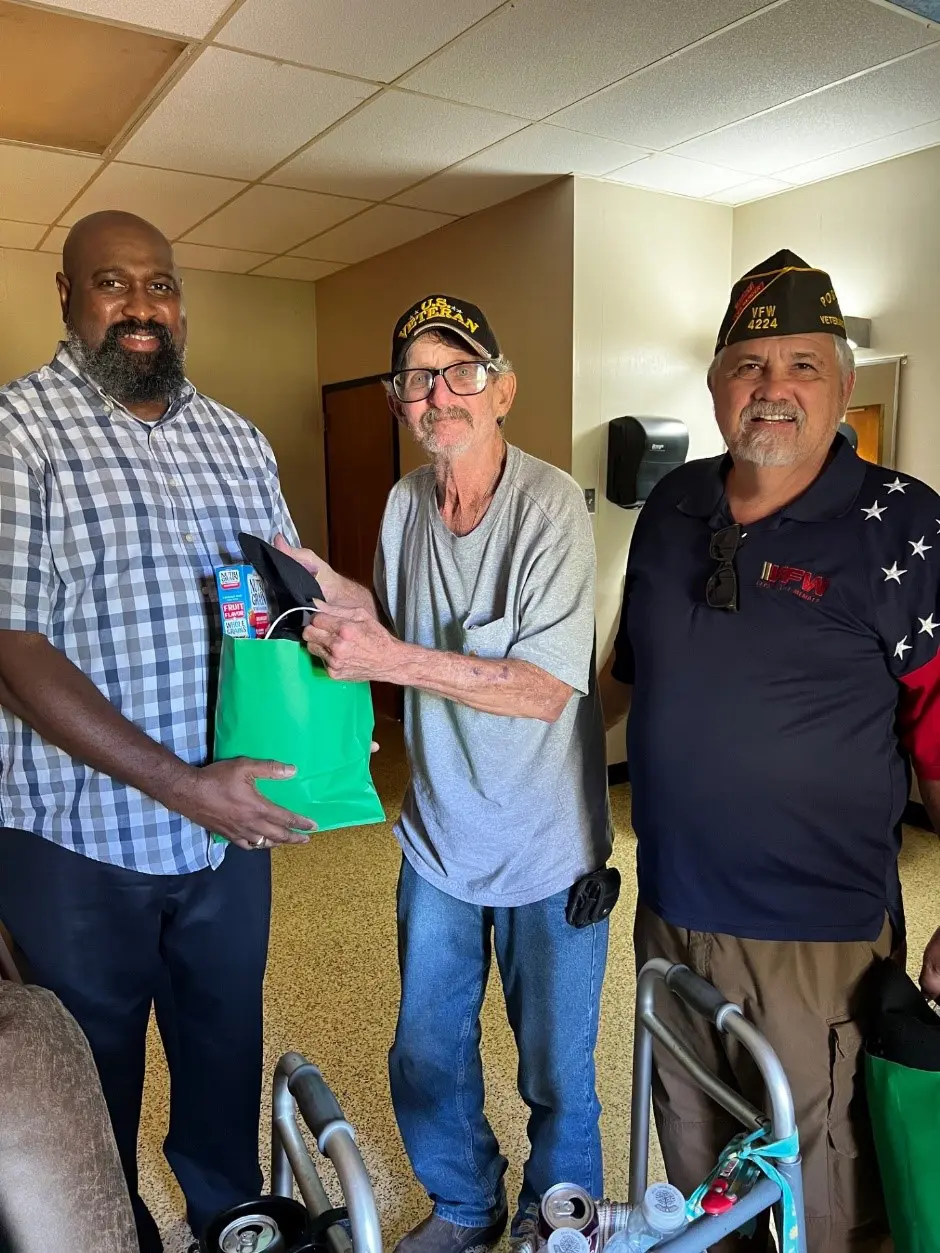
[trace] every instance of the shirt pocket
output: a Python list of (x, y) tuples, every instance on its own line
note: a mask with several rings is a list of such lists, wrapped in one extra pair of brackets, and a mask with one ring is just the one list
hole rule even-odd
[(469, 615), (462, 624), (463, 650), (466, 655), (489, 659), (501, 659), (506, 657), (514, 641), (513, 625), (511, 619), (507, 616), (483, 622), (473, 622), (474, 615)]

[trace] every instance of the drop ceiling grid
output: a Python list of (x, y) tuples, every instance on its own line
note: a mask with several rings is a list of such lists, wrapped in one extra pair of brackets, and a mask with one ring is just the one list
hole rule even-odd
[[(69, 201), (55, 218), (49, 230), (37, 246), (37, 250), (42, 250), (48, 238), (60, 223), (62, 217), (81, 196), (88, 191), (98, 174), (108, 165), (135, 131), (181, 79), (229, 18), (235, 14), (246, 0), (197, 0), (194, 6), (190, 0), (168, 0), (171, 6), (181, 4), (188, 6), (189, 13), (209, 5), (216, 14), (216, 22), (210, 23), (201, 40), (192, 42), (131, 118), (129, 122), (106, 152), (101, 167)], [(133, 0), (69, 0), (69, 4), (59, 3), (57, 7), (68, 8), (82, 12), (84, 6), (97, 17), (121, 16), (125, 8), (133, 4)]]
[[(923, 48), (940, 39), (939, 29), (879, 0), (711, 0), (700, 0), (691, 21), (686, 0), (661, 0), (654, 12), (639, 0), (590, 0), (595, 22), (583, 22), (584, 4), (562, 4), (557, 0), (454, 0), (436, 20), (444, 44), (431, 49), (426, 31), (410, 48), (423, 59), (402, 69), (415, 10), (426, 12), (426, 0), (383, 0), (381, 19), (357, 29), (356, 12), (371, 12), (371, 0), (348, 0), (339, 38), (325, 9), (297, 44), (289, 43), (300, 0), (164, 0), (160, 30), (192, 41), (183, 68), (157, 91), (123, 138), (70, 194), (36, 249), (123, 179), (141, 189), (149, 176), (128, 171), (172, 169), (162, 198), (172, 211), (170, 184), (200, 189), (184, 210), (171, 214), (174, 239), (231, 268), (255, 257), (251, 271), (314, 276), (318, 263), (337, 265), (338, 257), (315, 257), (317, 238), (329, 252), (338, 238), (370, 240), (380, 251), (399, 242), (390, 224), (383, 237), (376, 206), (424, 211), (430, 229), (564, 173), (577, 172), (735, 204), (737, 191), (758, 196), (940, 142), (940, 104), (926, 79), (940, 70)], [(285, 137), (269, 168), (239, 166), (209, 145), (209, 158), (189, 156), (178, 169), (172, 134), (186, 126), (185, 87), (231, 56), (261, 66), (247, 76), (321, 83), (353, 105), (311, 137), (302, 125)], [(304, 240), (283, 233), (277, 253), (245, 235), (237, 241), (225, 225), (238, 201), (265, 187), (296, 184), (321, 192), (309, 205), (331, 195), (348, 216), (328, 223), (324, 217)], [(416, 115), (439, 98), (441, 113), (464, 109), (471, 121), (461, 147), (432, 143), (426, 157), (402, 147), (403, 172), (384, 149), (382, 125), (368, 126), (368, 108)], [(761, 93), (762, 110), (753, 109), (753, 64), (767, 40), (789, 42), (802, 30), (807, 56), (792, 59), (784, 87)], [(126, 0), (49, 0), (50, 6), (141, 29), (139, 4)], [(751, 153), (796, 126), (801, 139), (771, 163)], [(638, 8), (628, 58), (610, 32), (623, 36), (625, 11)], [(382, 26), (387, 47), (361, 49), (362, 30)], [(721, 81), (724, 110), (706, 107), (708, 86)], [(839, 126), (817, 117), (815, 132), (805, 119), (832, 104)], [(474, 136), (474, 116), (492, 120), (490, 133)], [(695, 134), (682, 129), (682, 111), (696, 116)], [(622, 129), (624, 114), (643, 124), (642, 133)], [(902, 100), (902, 84), (913, 82), (913, 103)], [(581, 13), (576, 39), (563, 39)], [(539, 54), (539, 40), (551, 49), (547, 63)], [(505, 56), (517, 59), (507, 82)], [(221, 232), (209, 245), (213, 219)], [(544, 82), (531, 84), (533, 64)], [(244, 208), (233, 217), (251, 222)]]
[[(760, 12), (730, 31), (642, 71), (555, 116), (556, 124), (662, 151), (748, 117), (795, 100), (930, 44), (931, 40), (914, 25), (870, 5), (860, 9), (857, 0), (791, 0), (787, 4)], [(771, 73), (755, 75), (754, 68), (767, 48), (800, 46), (800, 57), (778, 59)], [(683, 99), (695, 102), (695, 109), (675, 110), (674, 101)], [(720, 93), (712, 90), (720, 82)]]
[[(332, 126), (328, 126), (268, 169), (261, 171), (249, 180), (212, 214), (208, 214), (184, 233), (191, 239), (195, 239), (195, 234), (209, 218), (228, 209), (234, 202), (260, 185), (265, 177), (274, 173), (295, 156), (301, 153), (316, 139), (329, 132)], [(125, 144), (108, 154), (111, 160), (130, 149), (129, 155), (134, 156), (133, 138), (158, 110), (163, 102), (185, 76), (181, 74), (153, 99), (149, 110), (137, 118), (133, 126), (124, 138)], [(187, 69), (191, 70), (193, 63), (197, 62), (200, 53), (204, 53), (208, 50), (223, 51), (213, 47), (216, 37), (243, 6), (246, 0), (237, 0), (226, 8), (222, 16), (210, 30), (199, 46), (193, 48)], [(474, 21), (486, 16), (502, 3), (511, 3), (513, 0), (499, 0), (495, 5), (487, 0), (470, 0), (469, 8), (477, 12)], [(89, 7), (94, 7), (100, 16), (107, 9), (122, 11), (123, 0), (87, 0)], [(305, 238), (292, 239), (289, 245), (278, 251), (277, 256), (286, 255), (292, 248), (305, 242)], [(93, 179), (78, 191), (66, 209), (90, 189)], [(59, 214), (47, 234), (63, 221), (63, 215)], [(271, 58), (263, 56), (251, 56), (257, 62), (270, 62)], [(384, 84), (369, 84), (376, 90), (380, 90)], [(346, 119), (357, 112), (355, 108), (345, 114)], [(345, 78), (332, 75), (335, 81), (342, 82)], [(45, 237), (38, 246), (40, 250), (45, 242)], [(158, 164), (152, 168), (166, 168)], [(364, 204), (363, 208), (369, 208), (370, 204)], [(245, 54), (246, 60), (252, 54)], [(509, 128), (503, 127), (503, 134)], [(318, 229), (316, 234), (323, 233)]]

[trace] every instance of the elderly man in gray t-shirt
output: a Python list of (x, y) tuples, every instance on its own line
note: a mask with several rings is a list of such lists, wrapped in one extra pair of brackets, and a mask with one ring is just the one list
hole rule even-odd
[(578, 927), (567, 921), (568, 902), (581, 878), (605, 866), (611, 844), (602, 717), (595, 687), (594, 628), (595, 557), (591, 525), (579, 488), (567, 474), (506, 444), (501, 430), (515, 394), (516, 379), (481, 311), (463, 301), (435, 295), (406, 312), (394, 330), (389, 387), (392, 410), (430, 456), (432, 464), (401, 479), (389, 496), (377, 549), (372, 592), (339, 576), (312, 553), (292, 551), (317, 573), (327, 603), (304, 636), (335, 678), (391, 682), (405, 687), (405, 735), (412, 775), (396, 834), (404, 851), (398, 915), (402, 992), (399, 1023), (390, 1061), (392, 1095), (403, 1139), (417, 1176), (433, 1201), (433, 1213), (399, 1244), (400, 1253), (480, 1253), (496, 1244), (506, 1225), (505, 1162), (485, 1115), (479, 1019), (494, 944), (519, 1055), (519, 1090), (528, 1107), (531, 1148), (512, 1234), (524, 1234), (545, 1189), (562, 1180), (601, 1195), (603, 1180), (593, 1057), (607, 947), (607, 920)]

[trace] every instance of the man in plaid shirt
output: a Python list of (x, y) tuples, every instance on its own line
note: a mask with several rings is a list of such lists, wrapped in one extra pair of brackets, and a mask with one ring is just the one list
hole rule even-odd
[[(161, 1250), (157, 1226), (137, 1193), (136, 1151), (148, 1020), (154, 1000), (172, 1079), (172, 1106), (165, 1153), (182, 1187), (196, 1233), (216, 1211), (259, 1192), (258, 1131), (262, 1059), (262, 984), (270, 924), (270, 845), (308, 838), (290, 830), (314, 825), (262, 798), (254, 780), (287, 776), (290, 764), (238, 760), (207, 764), (210, 676), (220, 630), (213, 569), (238, 559), (237, 534), (294, 535), (269, 444), (245, 419), (198, 393), (184, 377), (185, 314), (170, 245), (154, 227), (131, 215), (108, 212), (86, 218), (71, 230), (57, 279), (68, 338), (49, 365), (0, 389), (0, 917), (10, 929), (34, 981), (55, 991), (83, 1028), (95, 1054), (134, 1205), (142, 1253)], [(211, 844), (209, 831), (225, 836), (229, 844)]]

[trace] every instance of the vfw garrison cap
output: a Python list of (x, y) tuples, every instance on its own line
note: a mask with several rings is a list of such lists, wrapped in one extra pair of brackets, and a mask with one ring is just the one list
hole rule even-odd
[(734, 342), (758, 338), (825, 332), (847, 339), (844, 321), (830, 277), (822, 270), (812, 267), (795, 253), (785, 249), (778, 252), (742, 276), (732, 288), (729, 305), (719, 332), (715, 354)]

